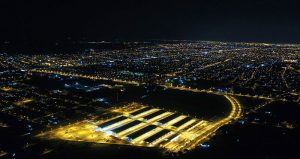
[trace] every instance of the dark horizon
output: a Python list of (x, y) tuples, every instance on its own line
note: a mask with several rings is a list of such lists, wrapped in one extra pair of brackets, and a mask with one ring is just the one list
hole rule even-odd
[(153, 39), (162, 40), (198, 40), (221, 41), (252, 42), (283, 43), (300, 43), (300, 20), (299, 22), (300, 13), (298, 10), (299, 2), (292, 0), (287, 1), (279, 0), (275, 1), (267, 0), (249, 0), (245, 1), (229, 0), (225, 1), (217, 0), (212, 0), (188, 1), (182, 2), (178, 1), (162, 2), (158, 1), (142, 2), (132, 0), (130, 1), (97, 2), (91, 1), (87, 2), (71, 1), (49, 1), (45, 2), (31, 1), (5, 1), (0, 5), (2, 22), (0, 42), (2, 43), (6, 41), (23, 44), (30, 43), (52, 43), (58, 41), (70, 40), (75, 41), (145, 41)]

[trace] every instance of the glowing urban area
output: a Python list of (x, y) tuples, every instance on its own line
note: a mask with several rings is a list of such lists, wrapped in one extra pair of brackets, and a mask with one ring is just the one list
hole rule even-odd
[[(102, 158), (101, 155), (111, 158), (147, 158), (193, 158), (193, 156), (219, 158), (224, 154), (228, 157), (237, 151), (257, 152), (264, 147), (270, 147), (273, 143), (277, 150), (284, 146), (290, 147), (299, 145), (299, 137), (297, 133), (299, 124), (300, 82), (300, 45), (293, 44), (246, 43), (238, 42), (194, 41), (125, 42), (115, 44), (103, 41), (101, 42), (84, 42), (84, 48), (72, 53), (35, 53), (35, 54), (0, 52), (0, 157), (54, 158)], [(97, 48), (98, 45), (107, 45), (111, 48), (101, 49)]]

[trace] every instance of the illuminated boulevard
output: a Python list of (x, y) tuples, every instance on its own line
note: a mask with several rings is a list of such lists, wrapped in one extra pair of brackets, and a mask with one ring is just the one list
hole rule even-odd
[[(115, 82), (120, 83), (134, 85), (140, 85), (144, 84), (144, 83), (136, 81), (131, 81), (118, 79), (112, 78), (102, 77), (89, 75), (85, 75), (73, 73), (69, 73), (57, 71), (45, 70), (39, 70), (33, 69), (35, 70), (31, 70), (31, 72), (44, 73), (52, 74), (56, 74), (64, 76), (71, 76), (75, 77), (86, 78), (94, 80), (106, 80)], [(273, 98), (262, 96), (254, 96), (250, 95), (240, 94), (225, 92), (220, 92), (211, 90), (203, 89), (195, 89), (188, 87), (183, 86), (179, 86), (167, 85), (163, 84), (159, 86), (161, 86), (169, 89), (173, 89), (187, 91), (203, 93), (206, 93), (220, 95), (231, 95), (235, 96), (248, 97), (257, 99), (261, 99), (272, 100)]]

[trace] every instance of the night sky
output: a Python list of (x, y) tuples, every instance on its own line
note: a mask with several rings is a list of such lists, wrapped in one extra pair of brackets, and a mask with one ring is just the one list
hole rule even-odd
[(106, 0), (91, 1), (85, 0), (80, 1), (74, 0), (67, 1), (63, 0), (56, 1), (54, 0), (49, 1), (43, 0), (36, 1), (26, 0), (1, 0), (0, 5), (0, 41), (43, 41), (45, 42), (66, 39), (93, 41), (91, 40), (124, 40), (129, 41), (138, 40), (142, 41), (154, 39), (170, 39), (205, 40), (238, 41), (277, 42), (285, 42), (300, 43), (300, 2), (289, 0), (201, 0), (194, 1), (184, 0), (180, 1), (172, 0), (161, 0), (157, 1), (149, 0), (126, 0), (120, 1)]

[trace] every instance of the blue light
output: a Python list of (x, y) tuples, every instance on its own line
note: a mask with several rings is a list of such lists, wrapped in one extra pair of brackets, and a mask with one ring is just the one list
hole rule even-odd
[(211, 146), (208, 144), (203, 143), (199, 145), (204, 148), (209, 148)]
[(216, 90), (219, 92), (224, 92), (224, 90), (219, 88), (219, 89)]
[(9, 82), (10, 87), (11, 86), (14, 86), (18, 84), (14, 82)]
[(97, 132), (102, 131), (102, 128), (100, 127), (96, 127), (95, 131)]
[(237, 121), (242, 124), (242, 125), (246, 123), (245, 122), (244, 120), (239, 120), (241, 121)]
[(130, 142), (133, 140), (129, 137), (125, 137), (125, 141), (126, 140)]
[(185, 82), (183, 79), (179, 79), (179, 83), (182, 84), (186, 83)]
[(101, 102), (105, 102), (107, 100), (104, 98), (99, 98), (94, 101)]
[(116, 134), (112, 131), (108, 130), (107, 131), (103, 131), (105, 134), (111, 136), (111, 135), (115, 135)]
[(270, 111), (266, 111), (265, 114), (271, 114), (271, 112)]

